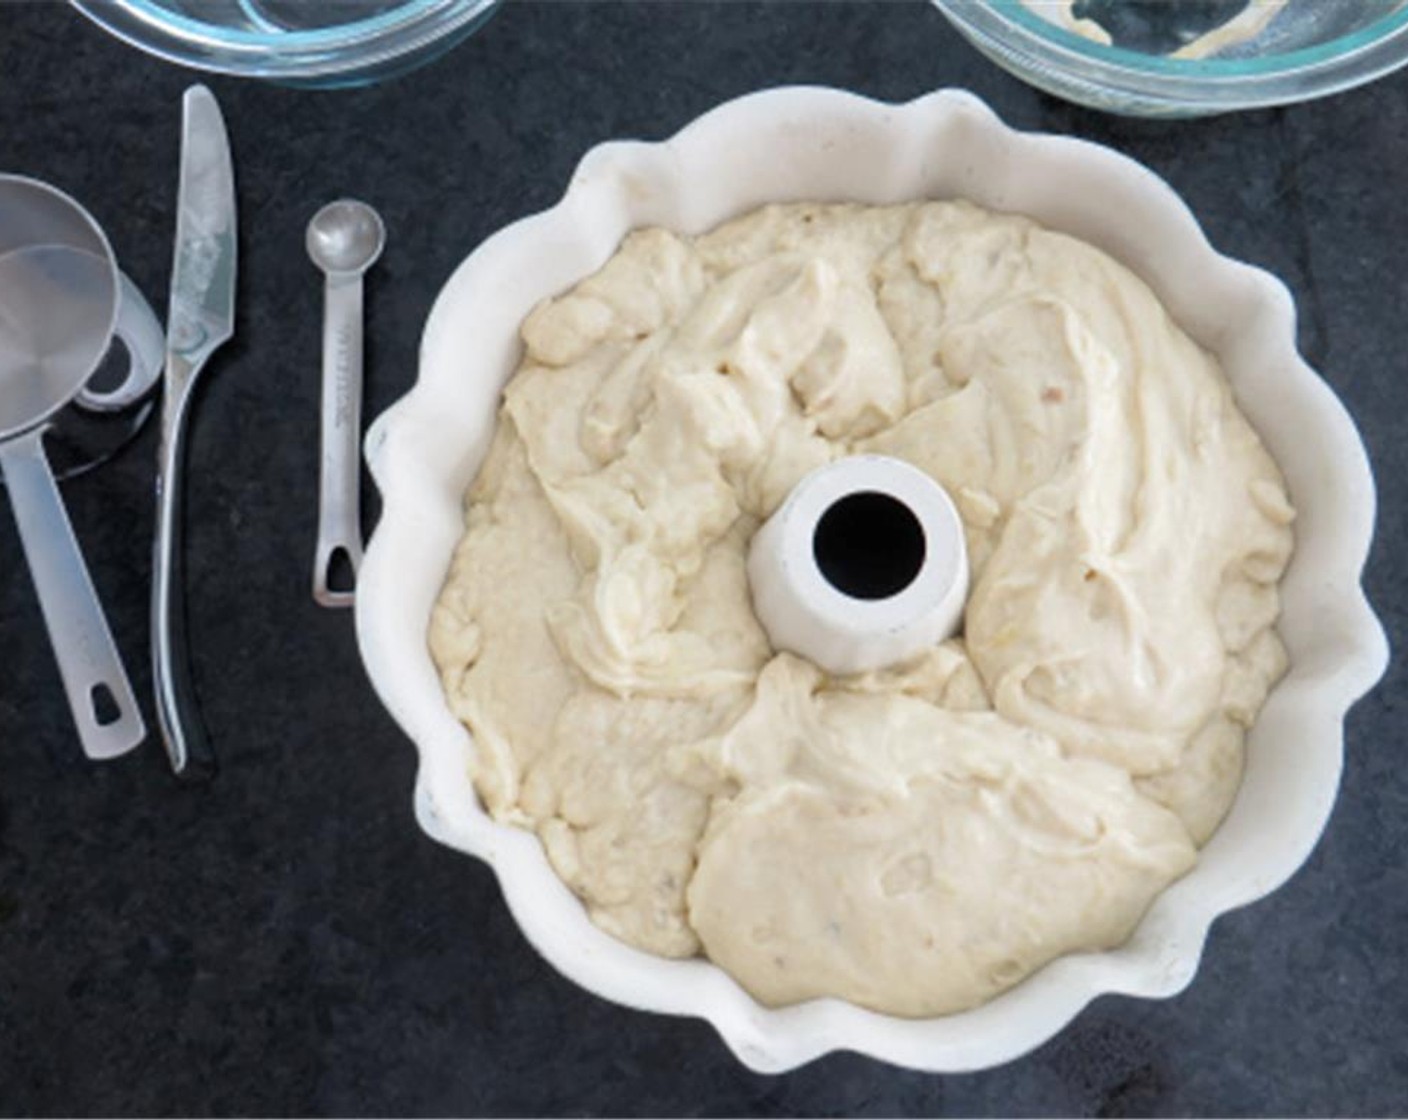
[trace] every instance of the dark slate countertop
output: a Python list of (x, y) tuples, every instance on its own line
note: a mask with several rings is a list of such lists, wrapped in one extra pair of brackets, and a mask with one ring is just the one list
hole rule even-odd
[[(995, 1071), (946, 1078), (901, 1071), (852, 1055), (833, 1055), (789, 1076), (759, 1077), (739, 1066), (703, 1022), (644, 1015), (600, 1001), (556, 975), (518, 933), (488, 869), (423, 837), (410, 814), (414, 752), (374, 697), (359, 663), (350, 614), (317, 609), (307, 593), (315, 521), (321, 286), (302, 249), (304, 224), (320, 203), (347, 193), (380, 207), (391, 239), (369, 282), (367, 418), (412, 384), (418, 335), (436, 291), (463, 256), (500, 225), (554, 202), (583, 151), (607, 137), (663, 138), (721, 100), (771, 84), (819, 82), (899, 101), (947, 84), (970, 87), (1015, 125), (1089, 137), (1141, 158), (1181, 191), (1219, 248), (1282, 275), (1300, 303), (1302, 346), (1360, 422), (1379, 479), (1380, 522), (1366, 583), (1396, 645), (1405, 627), (1408, 442), (1393, 434), (1408, 408), (1403, 352), (1408, 291), (1408, 72), (1318, 103), (1191, 123), (1128, 122), (1067, 106), (1030, 90), (973, 53), (928, 4), (512, 4), (449, 57), (389, 84), (355, 91), (309, 92), (214, 78), (235, 148), (242, 222), (239, 327), (206, 379), (190, 452), (190, 621), (199, 691), (224, 769), (206, 789), (175, 785), (156, 738), (121, 762), (95, 766), (82, 760), (9, 513), (0, 518), (0, 628), (6, 652), (0, 719), (0, 1113), (701, 1114), (1384, 1114), (1408, 1109), (1408, 774), (1397, 708), (1406, 693), (1400, 666), (1348, 718), (1345, 780), (1331, 824), (1306, 867), (1270, 898), (1215, 923), (1198, 977), (1184, 994), (1163, 1003), (1104, 997), (1036, 1053)], [(174, 220), (180, 94), (193, 75), (124, 47), (58, 3), (0, 3), (0, 169), (42, 177), (80, 197), (105, 227), (127, 271), (164, 309)], [(150, 427), (119, 460), (65, 487), (68, 506), (151, 724), (146, 641), (154, 434)]]

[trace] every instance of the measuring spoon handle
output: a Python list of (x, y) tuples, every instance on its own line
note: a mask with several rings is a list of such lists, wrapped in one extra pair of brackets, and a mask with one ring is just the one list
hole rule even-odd
[(83, 749), (90, 759), (111, 759), (132, 750), (146, 737), (145, 725), (45, 455), (41, 427), (0, 445), (0, 460), (22, 544)]
[(363, 375), (363, 283), (360, 275), (328, 278), (325, 289), (318, 532), (313, 573), (313, 598), (324, 607), (351, 607), (355, 597), (354, 587), (334, 588), (328, 585), (334, 559), (340, 550), (353, 585), (362, 557), (359, 499), (360, 465), (359, 444)]

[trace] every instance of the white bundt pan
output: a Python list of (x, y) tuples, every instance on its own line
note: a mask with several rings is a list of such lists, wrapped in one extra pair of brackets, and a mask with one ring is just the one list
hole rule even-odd
[[(1170, 997), (1192, 980), (1211, 921), (1276, 889), (1307, 859), (1330, 814), (1341, 772), (1344, 714), (1387, 668), (1387, 641), (1359, 586), (1376, 512), (1373, 481), (1362, 441), (1340, 401), (1296, 352), (1294, 304), (1283, 284), (1266, 272), (1217, 254), (1171, 187), (1140, 164), (1091, 142), (1013, 131), (969, 93), (945, 90), (896, 106), (824, 88), (778, 88), (739, 98), (710, 111), (663, 143), (610, 142), (587, 152), (558, 205), (506, 227), (476, 249), (448, 281), (427, 319), (416, 386), (371, 426), (365, 452), (385, 503), (360, 574), (356, 615), (361, 654), (381, 699), (420, 751), (414, 809), (427, 834), (492, 866), (514, 917), (532, 944), (564, 975), (602, 997), (639, 1009), (708, 1019), (743, 1063), (760, 1072), (783, 1071), (842, 1048), (921, 1070), (956, 1073), (1010, 1061), (1050, 1038), (1099, 994)], [(462, 496), (487, 450), (502, 386), (519, 361), (518, 325), (531, 308), (599, 268), (632, 228), (657, 225), (692, 235), (770, 201), (817, 200), (878, 204), (965, 197), (991, 209), (1021, 213), (1101, 247), (1146, 279), (1189, 334), (1219, 356), (1241, 405), (1282, 467), (1299, 514), (1280, 627), (1292, 663), (1250, 735), (1244, 781), (1234, 806), (1193, 870), (1158, 898), (1128, 942), (1116, 950), (1062, 957), (981, 1008), (936, 1019), (905, 1021), (828, 998), (782, 1009), (765, 1009), (707, 960), (664, 960), (629, 947), (595, 928), (578, 899), (556, 878), (535, 835), (493, 822), (476, 797), (468, 774), (475, 743), (447, 706), (427, 646), (428, 621), (462, 527)]]

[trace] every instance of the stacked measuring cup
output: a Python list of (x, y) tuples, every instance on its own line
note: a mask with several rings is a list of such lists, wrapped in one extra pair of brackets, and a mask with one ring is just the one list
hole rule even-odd
[[(146, 737), (143, 720), (45, 454), (44, 435), (54, 418), (70, 404), (93, 414), (131, 409), (154, 385), (162, 369), (164, 332), (144, 297), (119, 270), (107, 238), (89, 213), (67, 194), (34, 179), (0, 173), (0, 466), (82, 747), (91, 759), (113, 758), (132, 749)], [(102, 392), (88, 386), (116, 337), (129, 354), (127, 372), (118, 386)]]

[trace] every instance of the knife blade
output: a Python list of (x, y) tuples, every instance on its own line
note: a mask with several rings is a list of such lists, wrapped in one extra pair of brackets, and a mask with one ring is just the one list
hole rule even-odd
[(216, 760), (201, 717), (194, 687), (186, 625), (182, 520), (185, 444), (197, 378), (216, 349), (233, 336), (237, 253), (237, 217), (232, 160), (224, 121), (214, 95), (204, 85), (193, 85), (184, 94), (177, 220), (168, 314), (163, 408), (157, 479), (157, 510), (153, 568), (151, 633), (156, 710), (173, 772), (185, 779), (211, 776)]

